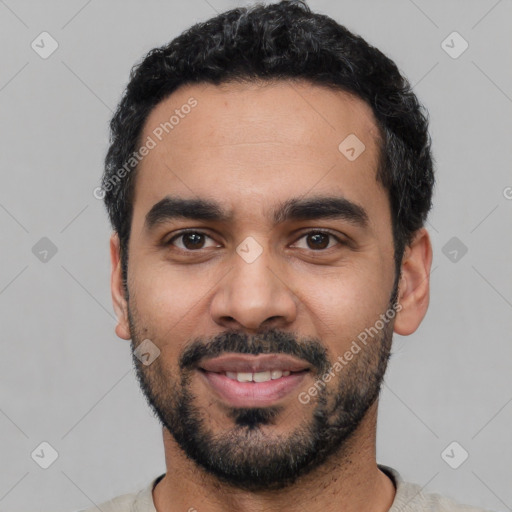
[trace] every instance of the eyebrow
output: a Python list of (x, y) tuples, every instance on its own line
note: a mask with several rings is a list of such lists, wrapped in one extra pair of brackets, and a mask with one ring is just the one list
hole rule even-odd
[[(343, 197), (335, 196), (318, 196), (307, 199), (299, 198), (291, 198), (280, 205), (270, 214), (275, 225), (288, 221), (326, 219), (338, 219), (347, 221), (359, 227), (364, 228), (368, 226), (368, 214), (363, 207)], [(228, 222), (233, 219), (233, 214), (227, 211), (217, 202), (204, 199), (191, 199), (166, 196), (152, 207), (145, 217), (145, 227), (147, 231), (153, 230), (156, 226), (172, 220), (179, 219), (201, 220), (206, 221)]]

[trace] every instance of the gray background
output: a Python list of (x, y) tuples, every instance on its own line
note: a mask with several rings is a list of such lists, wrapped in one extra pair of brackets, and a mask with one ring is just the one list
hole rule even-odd
[[(154, 46), (164, 44), (195, 22), (245, 2), (221, 0), (160, 1), (0, 1), (0, 64), (1, 160), (0, 217), (1, 252), (0, 281), (1, 348), (0, 369), (0, 511), (72, 511), (140, 487), (165, 470), (160, 428), (140, 393), (131, 365), (129, 343), (117, 338), (110, 296), (108, 240), (111, 231), (101, 202), (91, 193), (99, 183), (108, 137), (107, 124), (126, 83), (130, 67)], [(512, 143), (511, 0), (449, 1), (400, 0), (381, 2), (311, 0), (311, 8), (330, 15), (386, 52), (402, 69), (429, 110), (437, 169), (436, 203), (428, 223), (434, 246), (431, 305), (423, 325), (410, 338), (395, 337), (394, 352), (381, 399), (378, 435), (378, 462), (396, 467), (406, 479), (464, 502), (497, 510), (512, 510), (512, 342), (512, 236)], [(51, 444), (60, 456), (48, 469), (42, 469), (30, 456), (43, 440)], [(60, 44), (50, 58), (42, 59), (30, 45), (45, 30)], [(452, 469), (440, 455), (455, 440), (470, 456), (458, 469)], [(455, 30), (469, 43), (469, 48), (455, 60), (440, 45)], [(34, 247), (45, 236), (58, 248), (56, 254), (41, 255), (47, 240)], [(462, 456), (460, 447), (450, 453), (452, 463)], [(462, 257), (461, 242), (469, 250)]]

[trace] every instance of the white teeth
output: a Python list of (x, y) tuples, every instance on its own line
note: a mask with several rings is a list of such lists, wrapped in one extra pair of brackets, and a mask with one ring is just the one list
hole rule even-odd
[(271, 372), (269, 371), (264, 371), (262, 372), (255, 373), (254, 372), (253, 377), (254, 382), (265, 382), (271, 380)]
[(273, 370), (271, 371), (265, 371), (252, 373), (246, 372), (234, 372), (226, 371), (225, 374), (228, 378), (242, 382), (265, 382), (283, 377), (290, 375), (291, 371)]

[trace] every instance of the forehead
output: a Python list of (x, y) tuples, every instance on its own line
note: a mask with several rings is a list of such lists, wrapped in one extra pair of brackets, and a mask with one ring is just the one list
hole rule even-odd
[(183, 86), (157, 105), (149, 115), (139, 141), (151, 148), (138, 165), (134, 198), (134, 221), (167, 195), (189, 198), (207, 198), (223, 204), (227, 211), (237, 212), (246, 219), (268, 214), (271, 205), (282, 204), (291, 197), (332, 194), (345, 197), (357, 203), (367, 203), (369, 210), (387, 208), (387, 195), (376, 179), (379, 156), (379, 133), (371, 108), (360, 99), (348, 93), (304, 82), (279, 81), (272, 83), (228, 83), (220, 85), (198, 84)]

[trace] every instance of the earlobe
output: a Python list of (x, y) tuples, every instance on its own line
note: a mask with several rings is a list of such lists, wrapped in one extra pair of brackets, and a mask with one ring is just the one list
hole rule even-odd
[(114, 232), (110, 239), (111, 273), (111, 290), (113, 305), (118, 321), (115, 331), (118, 337), (127, 340), (131, 339), (128, 318), (128, 306), (126, 301), (122, 279), (122, 274), (120, 254), (120, 243), (118, 234)]
[(398, 334), (406, 336), (413, 333), (418, 327), (426, 314), (429, 303), (430, 287), (429, 283), (432, 258), (432, 248), (430, 238), (426, 229), (421, 227), (416, 233), (410, 245), (406, 247), (401, 268), (401, 276), (399, 284), (398, 301), (400, 308), (395, 320), (394, 331)]

